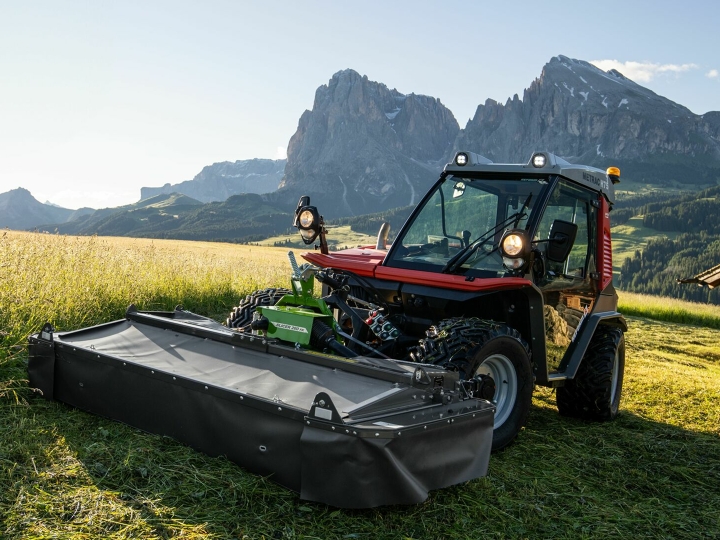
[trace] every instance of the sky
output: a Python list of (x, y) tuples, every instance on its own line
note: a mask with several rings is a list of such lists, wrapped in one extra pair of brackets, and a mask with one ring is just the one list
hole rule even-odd
[(361, 2), (306, 0), (220, 1), (0, 0), (0, 193), (23, 186), (39, 200), (70, 208), (116, 206), (139, 201), (141, 187), (191, 180), (206, 164), (255, 158), (283, 158), (302, 112), (312, 108), (315, 90), (340, 70), (350, 68), (403, 93), (426, 94), (440, 99), (454, 114), (462, 128), (487, 98), (503, 102), (527, 88), (554, 55), (591, 61), (603, 69), (615, 68), (633, 80), (699, 114), (720, 109), (720, 3), (714, 0), (677, 2), (633, 0), (584, 3), (547, 0), (543, 2), (365, 0)]

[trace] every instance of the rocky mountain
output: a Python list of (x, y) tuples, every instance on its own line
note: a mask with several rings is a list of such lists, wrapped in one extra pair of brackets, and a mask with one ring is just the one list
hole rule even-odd
[(459, 126), (451, 112), (436, 98), (413, 94), (406, 95), (348, 69), (335, 74), (328, 83), (317, 89), (312, 110), (304, 112), (299, 121), (298, 129), (289, 142), (287, 166), (279, 191), (267, 199), (289, 208), (302, 193), (310, 195), (313, 203), (318, 204), (327, 216), (359, 214), (416, 203), (437, 175), (459, 132)]
[(549, 150), (573, 162), (588, 164), (604, 168), (613, 165), (621, 167), (624, 178), (656, 184), (673, 180), (682, 183), (715, 183), (720, 177), (720, 112), (711, 112), (702, 116), (696, 115), (686, 108), (639, 85), (615, 70), (603, 71), (587, 62), (558, 55), (545, 65), (540, 76), (525, 90), (522, 100), (516, 95), (502, 104), (489, 99), (479, 108), (458, 137), (454, 147), (473, 150), (497, 162), (525, 162), (535, 150)]
[(52, 204), (41, 203), (33, 197), (29, 191), (23, 188), (18, 188), (13, 190), (0, 194), (0, 228), (6, 228), (22, 230), (32, 229), (44, 223), (62, 223), (79, 216), (93, 211), (92, 209), (86, 208), (75, 210), (66, 209)]
[(222, 162), (207, 166), (191, 180), (172, 185), (168, 183), (161, 187), (141, 187), (141, 200), (162, 194), (181, 193), (202, 202), (224, 201), (230, 196), (242, 193), (268, 193), (277, 190), (284, 173), (286, 160), (253, 159), (231, 162)]

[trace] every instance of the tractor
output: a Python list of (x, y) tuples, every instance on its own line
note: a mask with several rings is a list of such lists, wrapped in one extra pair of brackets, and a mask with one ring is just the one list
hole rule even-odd
[(487, 475), (491, 452), (511, 444), (527, 420), (535, 384), (555, 388), (560, 414), (592, 420), (612, 420), (618, 413), (624, 371), (624, 318), (617, 311), (617, 296), (613, 287), (609, 216), (620, 171), (573, 165), (548, 152), (536, 152), (527, 164), (496, 164), (472, 152), (458, 152), (391, 242), (387, 225), (381, 228), (375, 245), (330, 252), (324, 218), (306, 195), (300, 198), (293, 220), (306, 246), (319, 242), (300, 265), (290, 252), (290, 288), (259, 290), (243, 299), (223, 324), (178, 306), (172, 311), (141, 311), (130, 304), (123, 319), (76, 330), (57, 332), (50, 321), (29, 338), (28, 381), (43, 397), (178, 440), (213, 456), (222, 456), (297, 492), (301, 498), (348, 509), (419, 503), (432, 491)]
[[(489, 400), (495, 406), (492, 448), (498, 451), (512, 442), (527, 421), (535, 384), (554, 388), (560, 415), (605, 422), (617, 417), (623, 382), (626, 322), (617, 309), (617, 295), (612, 283), (610, 215), (620, 171), (613, 166), (606, 171), (572, 164), (548, 152), (534, 152), (527, 164), (497, 164), (476, 153), (457, 152), (389, 245), (389, 224), (382, 225), (375, 245), (330, 252), (324, 219), (307, 195), (300, 198), (293, 223), (307, 246), (319, 241), (314, 250), (302, 255), (307, 262), (299, 267), (291, 252), (291, 289), (265, 289), (249, 295), (230, 314), (225, 324), (235, 331), (266, 336), (295, 347), (346, 357), (389, 359), (432, 364), (457, 375), (469, 394)], [(322, 295), (314, 295), (315, 279), (322, 284)]]

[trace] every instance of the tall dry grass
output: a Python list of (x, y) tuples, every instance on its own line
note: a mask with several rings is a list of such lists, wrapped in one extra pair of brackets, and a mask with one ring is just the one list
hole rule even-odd
[(643, 317), (660, 321), (694, 325), (720, 329), (720, 306), (687, 301), (678, 299), (622, 291), (618, 291), (619, 301), (618, 310), (625, 315)]
[[(4, 365), (8, 369), (9, 358), (24, 351), (27, 336), (49, 322), (59, 330), (73, 329), (122, 318), (128, 305), (135, 304), (139, 309), (152, 310), (173, 309), (178, 303), (196, 312), (222, 319), (238, 300), (253, 290), (269, 286), (286, 285), (289, 272), (285, 250), (215, 243), (120, 238), (74, 237), (7, 231), (0, 233), (0, 369)], [(17, 387), (20, 372), (4, 377), (0, 371), (0, 380), (5, 387)]]

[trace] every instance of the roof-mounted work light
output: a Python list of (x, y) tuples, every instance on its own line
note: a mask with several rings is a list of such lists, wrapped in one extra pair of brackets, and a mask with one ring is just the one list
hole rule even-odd
[(464, 153), (465, 152), (461, 152), (456, 155), (455, 162), (458, 166), (464, 166), (468, 164), (469, 159), (468, 154)]
[(538, 153), (533, 155), (532, 160), (532, 165), (537, 168), (542, 168), (546, 166), (547, 162), (547, 158), (546, 154)]

